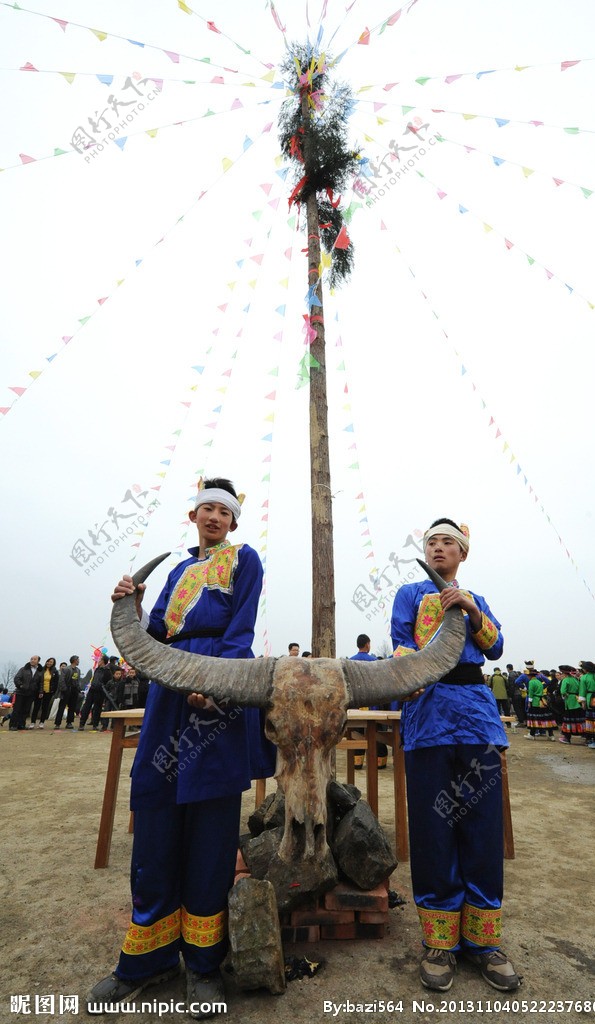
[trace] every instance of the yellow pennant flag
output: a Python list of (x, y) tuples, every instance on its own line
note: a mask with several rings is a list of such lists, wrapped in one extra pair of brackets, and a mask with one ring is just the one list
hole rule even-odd
[(184, 12), (188, 14), (192, 14), (193, 13), (191, 9), (182, 1), (184, 0), (178, 0), (178, 7)]
[(228, 171), (233, 165), (233, 161), (227, 157), (223, 158), (222, 163), (224, 173)]
[(261, 77), (261, 80), (268, 82), (273, 83), (275, 78), (275, 72), (274, 68)]
[(40, 376), (42, 371), (30, 371), (28, 375), (34, 379), (34, 380), (38, 378)]
[(474, 114), (462, 114), (462, 117), (467, 120), (475, 119), (478, 116)]
[(486, 233), (491, 231), (493, 230), (492, 226), (484, 222), (483, 224), (484, 230)]
[(158, 129), (151, 129), (146, 131), (146, 134), (153, 138), (157, 137)]
[(103, 32), (99, 30), (91, 29), (92, 33), (97, 37), (99, 41), (104, 41), (107, 37), (107, 33)]
[(526, 167), (522, 167), (522, 171), (526, 179), (529, 176), (534, 173), (534, 169), (533, 169)]
[(67, 81), (71, 85), (75, 78), (75, 73), (63, 72), (59, 72)]

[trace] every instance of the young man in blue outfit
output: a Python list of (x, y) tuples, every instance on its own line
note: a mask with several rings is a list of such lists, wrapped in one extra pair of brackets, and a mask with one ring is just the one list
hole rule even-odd
[[(227, 951), (227, 895), (233, 883), (237, 852), (242, 792), (250, 788), (251, 779), (272, 775), (275, 748), (262, 737), (258, 710), (218, 706), (198, 693), (187, 697), (153, 683), (149, 688), (145, 715), (132, 771), (131, 804), (135, 817), (131, 870), (132, 918), (115, 971), (96, 985), (88, 995), (88, 1004), (111, 1005), (133, 1001), (145, 987), (170, 979), (179, 973), (179, 953), (183, 953), (186, 969), (188, 1010), (196, 1020), (225, 1009), (225, 996), (219, 967)], [(194, 508), (188, 515), (197, 528), (199, 545), (189, 550), (191, 557), (172, 570), (148, 620), (141, 608), (143, 585), (137, 589), (137, 608), (152, 637), (193, 653), (224, 658), (253, 658), (252, 646), (263, 575), (259, 554), (246, 544), (232, 545), (227, 538), (236, 529), (242, 504), (229, 480), (212, 479), (200, 484)], [(130, 577), (125, 575), (113, 591), (113, 602), (135, 591)]]
[(477, 966), (488, 983), (501, 991), (513, 991), (520, 983), (514, 968), (500, 948), (503, 865), (502, 775), (499, 751), (509, 746), (492, 692), (484, 684), (482, 672), (483, 659), (498, 660), (502, 655), (503, 639), (499, 624), (482, 597), (460, 588), (456, 579), (460, 564), (466, 560), (469, 548), (469, 530), (448, 519), (439, 519), (426, 531), (423, 542), (426, 561), (450, 586), (440, 593), (430, 579), (402, 586), (396, 594), (392, 615), (391, 632), (395, 657), (424, 648), (438, 634), (447, 608), (459, 606), (466, 617), (466, 640), (458, 666), (404, 705), (402, 719), (402, 739), (405, 752), (413, 891), (426, 946), (420, 965), (421, 984), (430, 989), (446, 992), (452, 985), (458, 951)]

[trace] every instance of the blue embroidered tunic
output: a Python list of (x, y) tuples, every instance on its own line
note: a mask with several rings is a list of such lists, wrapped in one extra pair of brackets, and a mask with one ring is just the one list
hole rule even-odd
[[(259, 709), (241, 709), (232, 703), (198, 711), (188, 704), (187, 697), (152, 682), (149, 688), (146, 710), (132, 771), (131, 809), (201, 801), (239, 793), (250, 788), (251, 779), (272, 775), (274, 768), (276, 748), (261, 736)], [(202, 655), (226, 658), (253, 658), (252, 646), (263, 575), (262, 564), (256, 551), (246, 544), (234, 546), (226, 541), (207, 550), (205, 559), (198, 559), (199, 548), (188, 549), (191, 557), (173, 569), (150, 615), (149, 630), (157, 640), (198, 631), (203, 635), (171, 642), (171, 646)]]
[[(508, 746), (505, 731), (500, 720), (496, 702), (490, 689), (484, 684), (459, 685), (437, 681), (428, 686), (418, 698), (402, 705), (402, 736), (405, 751), (431, 746), (455, 744), (493, 744), (503, 748)], [(391, 636), (396, 657), (422, 649), (433, 640), (441, 628), (443, 617), (438, 591), (431, 580), (404, 585), (398, 590), (394, 600), (391, 623)], [(468, 617), (466, 612), (466, 638), (459, 664), (484, 665), (485, 658), (496, 660), (502, 656), (503, 640), (500, 626), (483, 597), (466, 590), (482, 613), (482, 623), (478, 633), (472, 633)]]

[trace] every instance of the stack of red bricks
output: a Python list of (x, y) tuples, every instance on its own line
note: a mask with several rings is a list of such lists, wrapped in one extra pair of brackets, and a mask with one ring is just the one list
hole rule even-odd
[[(364, 891), (350, 884), (342, 883), (316, 900), (312, 899), (297, 909), (280, 913), (281, 935), (283, 942), (317, 942), (321, 940), (360, 939), (384, 939), (389, 920), (388, 911), (388, 881), (373, 890)], [(242, 856), (238, 853), (235, 881), (250, 875)]]
[(388, 922), (388, 887), (382, 884), (373, 890), (364, 891), (350, 884), (339, 883), (335, 888), (311, 903), (289, 912), (281, 912), (280, 917), (282, 941), (287, 942), (351, 939), (384, 939)]

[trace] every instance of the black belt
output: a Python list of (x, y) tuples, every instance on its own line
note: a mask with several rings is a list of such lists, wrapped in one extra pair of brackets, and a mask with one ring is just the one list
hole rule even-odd
[(161, 643), (169, 645), (175, 642), (196, 638), (216, 638), (225, 635), (225, 628), (204, 628), (180, 633), (166, 638), (155, 636), (149, 629), (148, 633)]
[(456, 667), (439, 680), (439, 682), (451, 685), (471, 685), (484, 684), (484, 680), (481, 666), (477, 664), (467, 663), (459, 663)]

